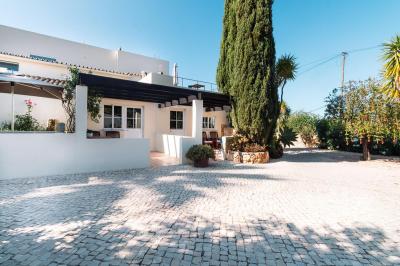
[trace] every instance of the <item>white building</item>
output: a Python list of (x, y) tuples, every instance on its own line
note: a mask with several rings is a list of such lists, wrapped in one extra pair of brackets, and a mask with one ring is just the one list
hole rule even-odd
[[(59, 123), (65, 123), (66, 117), (60, 98), (60, 92), (72, 66), (79, 68), (81, 82), (80, 91), (77, 95), (76, 133), (72, 134), (40, 133), (36, 132), (20, 134), (14, 132), (0, 133), (0, 179), (15, 176), (21, 176), (51, 174), (142, 167), (149, 166), (149, 151), (159, 151), (177, 157), (183, 162), (185, 150), (192, 144), (201, 142), (203, 134), (215, 131), (221, 137), (228, 122), (225, 110), (229, 110), (229, 98), (223, 94), (198, 90), (202, 87), (198, 81), (191, 84), (192, 89), (173, 86), (174, 77), (169, 75), (169, 61), (148, 57), (119, 50), (114, 51), (0, 25), (0, 74), (0, 107), (0, 123), (14, 121), (16, 115), (26, 113), (25, 100), (30, 99), (35, 103), (32, 114), (45, 127), (50, 119), (54, 119)], [(77, 152), (73, 149), (69, 152), (61, 152), (62, 160), (52, 164), (53, 152), (43, 153), (42, 160), (36, 161), (28, 158), (26, 153), (22, 155), (24, 147), (20, 147), (22, 143), (38, 150), (45, 149), (54, 149), (60, 154), (60, 147), (85, 147), (91, 151)], [(87, 117), (86, 100), (88, 89), (93, 89), (102, 95), (101, 112), (101, 119), (96, 123), (89, 118), (83, 119), (80, 115)], [(107, 158), (107, 164), (100, 158), (88, 158), (89, 154), (97, 154), (106, 147), (104, 154)], [(14, 166), (23, 163), (35, 171), (29, 173)], [(86, 130), (97, 136), (96, 140), (86, 138)], [(120, 137), (117, 139), (108, 139), (110, 135)], [(72, 137), (80, 140), (70, 142)]]

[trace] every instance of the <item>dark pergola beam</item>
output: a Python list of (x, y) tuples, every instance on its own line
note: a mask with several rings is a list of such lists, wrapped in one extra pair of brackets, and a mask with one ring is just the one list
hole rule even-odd
[(158, 103), (160, 108), (173, 105), (191, 105), (193, 100), (203, 100), (204, 107), (211, 107), (209, 108), (228, 106), (230, 105), (230, 97), (224, 94), (209, 92), (201, 92), (194, 90), (184, 88), (145, 83), (134, 81), (119, 79), (80, 73), (79, 78), (81, 85), (85, 85), (99, 93), (103, 98), (108, 98), (129, 100)]

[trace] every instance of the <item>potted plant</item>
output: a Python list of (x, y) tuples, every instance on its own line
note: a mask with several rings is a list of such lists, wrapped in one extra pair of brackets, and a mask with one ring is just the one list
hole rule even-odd
[(210, 146), (206, 145), (193, 145), (188, 151), (186, 154), (186, 158), (187, 158), (192, 161), (193, 161), (194, 167), (207, 167), (210, 158), (214, 159), (215, 157), (214, 151)]

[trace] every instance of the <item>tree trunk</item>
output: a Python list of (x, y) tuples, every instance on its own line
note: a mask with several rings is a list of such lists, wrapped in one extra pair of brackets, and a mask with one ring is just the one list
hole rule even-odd
[(368, 138), (365, 137), (364, 136), (362, 145), (363, 149), (363, 154), (362, 158), (364, 161), (368, 161), (371, 160), (371, 156), (370, 154), (369, 147)]

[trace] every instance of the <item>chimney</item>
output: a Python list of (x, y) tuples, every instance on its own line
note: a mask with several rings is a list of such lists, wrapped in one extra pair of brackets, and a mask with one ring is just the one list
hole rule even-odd
[(178, 67), (177, 63), (174, 63), (173, 68), (173, 84), (174, 86), (178, 86)]

